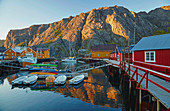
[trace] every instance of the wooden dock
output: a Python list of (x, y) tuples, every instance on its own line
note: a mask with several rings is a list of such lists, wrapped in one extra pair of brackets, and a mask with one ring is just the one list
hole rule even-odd
[[(170, 84), (169, 79), (170, 81), (170, 75), (166, 75), (166, 74), (145, 68), (131, 64), (130, 65), (130, 71), (128, 64), (125, 64), (124, 67), (120, 63), (119, 61), (110, 60), (106, 59), (108, 60), (103, 60), (105, 61), (113, 66), (118, 68), (126, 70), (125, 71), (125, 75), (131, 76), (130, 77), (130, 81), (136, 81), (138, 84), (136, 88), (140, 90), (145, 90), (147, 91), (154, 96), (157, 100), (157, 105), (159, 105), (159, 102), (163, 104), (167, 109), (170, 109)], [(161, 76), (158, 76), (159, 75)]]
[(11, 68), (20, 69), (21, 67), (20, 62), (19, 64), (18, 60), (1, 60), (0, 62), (0, 66)]

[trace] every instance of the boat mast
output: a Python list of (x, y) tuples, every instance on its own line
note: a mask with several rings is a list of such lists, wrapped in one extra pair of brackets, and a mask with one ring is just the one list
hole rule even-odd
[(70, 36), (69, 39), (69, 46), (70, 58), (71, 56), (71, 52), (70, 41)]

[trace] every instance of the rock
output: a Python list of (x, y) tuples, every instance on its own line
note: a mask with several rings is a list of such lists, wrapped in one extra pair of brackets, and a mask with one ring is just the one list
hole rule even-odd
[[(149, 36), (153, 35), (156, 30), (161, 29), (165, 30), (169, 27), (170, 15), (170, 6), (166, 6), (159, 8), (154, 9), (147, 13), (143, 12), (136, 13), (125, 8), (121, 6), (115, 6), (111, 7), (104, 7), (92, 10), (88, 12), (77, 15), (74, 17), (70, 16), (69, 18), (64, 18), (60, 21), (48, 24), (33, 25), (28, 28), (17, 30), (10, 30), (6, 38), (4, 45), (7, 48), (14, 47), (23, 42), (23, 44), (21, 45), (28, 44), (28, 46), (51, 48), (51, 56), (60, 57), (69, 56), (69, 40), (70, 43), (72, 55), (77, 55), (77, 50), (81, 47), (91, 49), (92, 46), (98, 44), (111, 44), (116, 43), (114, 44), (120, 45), (123, 37), (126, 38), (129, 36), (128, 33), (130, 30), (130, 35), (131, 41), (133, 41), (134, 27), (136, 23), (135, 32), (136, 30), (136, 41), (138, 41), (144, 36)], [(24, 43), (26, 39), (28, 43)]]

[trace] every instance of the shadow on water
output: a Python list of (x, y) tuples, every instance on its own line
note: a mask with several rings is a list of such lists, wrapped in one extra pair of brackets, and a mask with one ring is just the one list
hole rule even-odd
[[(129, 77), (126, 75), (124, 75), (124, 72), (121, 72), (121, 74), (119, 74), (119, 69), (112, 66), (107, 66), (109, 67), (101, 69), (105, 72), (105, 73), (108, 78), (108, 81), (113, 85), (111, 86), (118, 88), (121, 94), (121, 98), (123, 106), (123, 110), (130, 111), (140, 111), (138, 110), (145, 111), (155, 111), (156, 109), (156, 101), (151, 99), (154, 97), (147, 91), (142, 90), (142, 101), (141, 108), (139, 108), (139, 90), (136, 89), (137, 83), (135, 81), (131, 81), (131, 89), (129, 88), (130, 80), (129, 82)], [(165, 111), (167, 110), (161, 103), (160, 106), (161, 111)]]

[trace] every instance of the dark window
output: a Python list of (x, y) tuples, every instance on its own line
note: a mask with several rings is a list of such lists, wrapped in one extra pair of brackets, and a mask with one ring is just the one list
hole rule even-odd
[(148, 51), (146, 52), (145, 53), (145, 61), (148, 62), (155, 62), (155, 52), (153, 51), (149, 51), (151, 52)]

